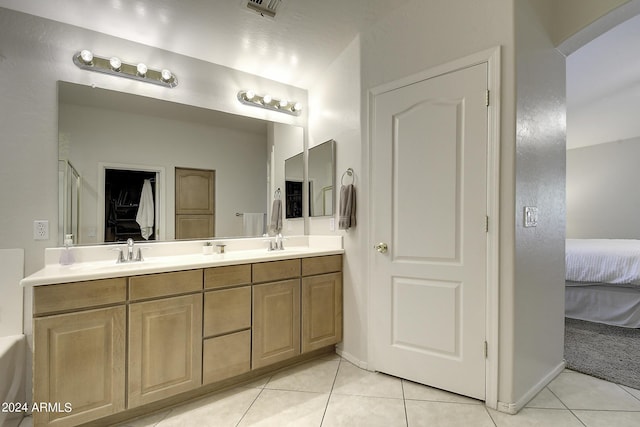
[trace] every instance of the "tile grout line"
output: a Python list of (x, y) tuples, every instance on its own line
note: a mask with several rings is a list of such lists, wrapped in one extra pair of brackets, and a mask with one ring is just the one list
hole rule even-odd
[(260, 391), (252, 401), (251, 403), (244, 412), (243, 414), (235, 425), (237, 427), (238, 427), (249, 411), (261, 395), (265, 389), (266, 386), (270, 380), (271, 380), (272, 376), (269, 376), (269, 378), (265, 383), (263, 387), (260, 387)]
[(322, 417), (321, 421), (320, 426), (321, 427), (324, 422), (324, 421), (331, 397), (332, 396), (335, 385), (340, 368), (342, 364), (342, 357), (340, 357), (338, 361), (338, 368), (336, 369), (336, 373), (330, 390)]
[(400, 379), (402, 394), (403, 405), (404, 409), (405, 417), (405, 423), (407, 426), (408, 427), (409, 426), (408, 415), (407, 411), (405, 394), (404, 387), (404, 380), (402, 379)]

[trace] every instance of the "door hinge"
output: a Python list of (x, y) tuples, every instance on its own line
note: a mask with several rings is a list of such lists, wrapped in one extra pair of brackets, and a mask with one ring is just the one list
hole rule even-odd
[(487, 216), (485, 216), (485, 232), (489, 233), (489, 217)]
[(488, 89), (486, 92), (486, 106), (489, 106), (490, 104), (490, 92)]
[(484, 357), (487, 358), (488, 358), (488, 345), (487, 341), (484, 341)]

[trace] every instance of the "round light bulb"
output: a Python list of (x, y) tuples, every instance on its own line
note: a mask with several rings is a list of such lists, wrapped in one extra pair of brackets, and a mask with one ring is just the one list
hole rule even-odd
[(296, 111), (295, 112), (303, 110), (302, 109), (302, 105), (298, 102), (296, 102), (292, 108), (292, 111)]
[(280, 108), (284, 108), (287, 107), (288, 103), (289, 102), (285, 99), (283, 99), (279, 101), (279, 106)]
[(161, 77), (163, 81), (167, 82), (171, 80), (173, 76), (169, 69), (164, 69), (162, 70), (161, 71)]
[(272, 97), (268, 94), (263, 97), (263, 103), (266, 104), (270, 104), (272, 101)]
[(255, 96), (255, 92), (250, 90), (245, 92), (245, 99), (249, 101), (253, 100)]
[(147, 66), (143, 63), (139, 63), (137, 66), (137, 73), (141, 76), (145, 76), (148, 70)]
[(93, 59), (93, 55), (91, 51), (85, 49), (80, 52), (80, 57), (82, 61), (83, 62), (88, 65), (89, 63), (90, 65)]
[(120, 59), (116, 57), (112, 57), (109, 61), (111, 68), (115, 71), (119, 71), (121, 67), (122, 64)]

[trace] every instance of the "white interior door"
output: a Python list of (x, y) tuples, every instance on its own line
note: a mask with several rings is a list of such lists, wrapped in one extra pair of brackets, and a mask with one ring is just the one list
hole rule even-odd
[(379, 244), (371, 266), (372, 360), (375, 370), (479, 399), (485, 400), (485, 369), (487, 234), (486, 230), (487, 210), (487, 63), (482, 63), (376, 95), (373, 102), (372, 159), (372, 239)]

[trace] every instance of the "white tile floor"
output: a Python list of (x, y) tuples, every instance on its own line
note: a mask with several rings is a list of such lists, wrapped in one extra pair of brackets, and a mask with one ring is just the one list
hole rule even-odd
[[(486, 408), (482, 402), (381, 374), (361, 370), (338, 356), (330, 356), (297, 366), (246, 386), (215, 394), (184, 405), (123, 424), (119, 427), (175, 426), (212, 427), (272, 426), (277, 427), (320, 426), (324, 427), (341, 426), (391, 427), (395, 426), (466, 427), (511, 427), (528, 426), (555, 427), (640, 427), (640, 391), (611, 383), (571, 371), (564, 371), (517, 415), (509, 415)], [(31, 418), (26, 418), (20, 427), (31, 427)]]

